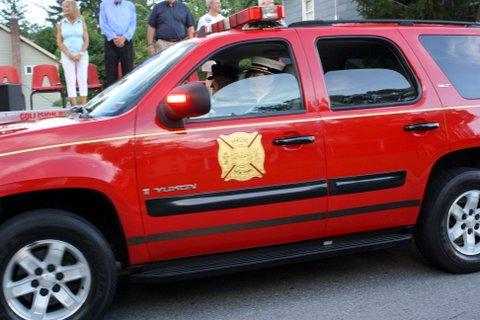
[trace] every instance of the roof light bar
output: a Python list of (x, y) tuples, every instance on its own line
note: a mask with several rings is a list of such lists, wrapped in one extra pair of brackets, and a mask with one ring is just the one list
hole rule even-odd
[(285, 10), (284, 6), (270, 6), (262, 7), (262, 20), (265, 21), (277, 21), (285, 18)]
[(219, 22), (203, 27), (198, 33), (199, 37), (206, 34), (225, 31), (231, 29), (240, 29), (247, 25), (259, 22), (276, 22), (285, 18), (285, 8), (281, 5), (276, 5), (272, 6), (257, 6), (248, 8), (232, 15)]

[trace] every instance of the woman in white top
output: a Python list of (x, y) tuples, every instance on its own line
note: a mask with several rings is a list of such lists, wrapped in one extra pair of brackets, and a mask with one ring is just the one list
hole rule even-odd
[(220, 13), (221, 8), (221, 4), (220, 0), (206, 0), (206, 4), (209, 9), (209, 12), (200, 18), (198, 24), (197, 30), (200, 30), (201, 27), (213, 24), (224, 19), (224, 18)]
[(63, 15), (64, 17), (57, 26), (57, 44), (61, 52), (61, 62), (63, 66), (67, 88), (67, 92), (71, 106), (77, 106), (77, 82), (80, 95), (80, 104), (83, 105), (87, 103), (88, 89), (87, 78), (88, 80), (88, 69), (89, 59), (87, 50), (89, 45), (89, 38), (86, 24), (80, 13), (79, 7), (76, 1), (72, 0), (65, 0), (62, 4)]

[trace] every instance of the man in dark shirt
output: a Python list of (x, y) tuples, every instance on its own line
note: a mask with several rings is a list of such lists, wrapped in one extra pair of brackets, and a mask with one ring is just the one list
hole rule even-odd
[(147, 36), (148, 52), (151, 55), (157, 52), (161, 52), (174, 44), (187, 38), (192, 38), (194, 33), (194, 19), (192, 13), (186, 5), (177, 0), (167, 0), (155, 5), (150, 15), (148, 22)]

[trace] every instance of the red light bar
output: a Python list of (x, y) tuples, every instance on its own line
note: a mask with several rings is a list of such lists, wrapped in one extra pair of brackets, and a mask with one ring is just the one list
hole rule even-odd
[[(260, 7), (251, 7), (239, 12), (234, 16), (236, 16), (236, 20), (237, 26), (249, 23), (258, 21), (262, 21), (262, 8)], [(236, 27), (236, 26), (232, 26), (232, 27)]]
[[(284, 6), (280, 5), (276, 5), (278, 6), (251, 7), (237, 13), (230, 18), (230, 24), (232, 28), (239, 27), (249, 23), (265, 21), (277, 21), (285, 18), (285, 11)], [(235, 21), (231, 21), (233, 16)], [(234, 22), (234, 24), (231, 23)]]
[(262, 7), (258, 6), (245, 9), (225, 19), (205, 28), (204, 33), (211, 33), (220, 32), (234, 28), (241, 28), (246, 25), (257, 22), (279, 21), (285, 18), (285, 11), (284, 6), (280, 5), (274, 6), (266, 6)]

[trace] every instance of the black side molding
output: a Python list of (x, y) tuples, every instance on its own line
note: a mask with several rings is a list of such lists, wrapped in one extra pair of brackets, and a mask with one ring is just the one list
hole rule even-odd
[(391, 210), (416, 207), (420, 206), (421, 200), (408, 200), (405, 201), (386, 203), (375, 205), (351, 208), (333, 211), (327, 213), (317, 212), (319, 213), (308, 214), (254, 221), (232, 224), (190, 229), (151, 234), (144, 237), (135, 237), (127, 239), (130, 245), (138, 245), (147, 242), (152, 242), (163, 241), (217, 234), (256, 229), (279, 226), (298, 223), (317, 221), (328, 218), (335, 218), (362, 214), (379, 212), (387, 210)]
[(242, 190), (214, 193), (163, 198), (147, 200), (146, 204), (149, 216), (166, 216), (191, 213), (197, 213), (206, 211), (219, 210), (269, 204), (280, 202), (292, 201), (326, 196), (327, 192), (327, 185), (326, 181), (313, 182), (297, 184)]
[(406, 176), (406, 171), (395, 172), (353, 177), (333, 179), (328, 181), (329, 190), (329, 194), (334, 195), (346, 194), (363, 192), (386, 189), (398, 187), (402, 186), (405, 182)]

